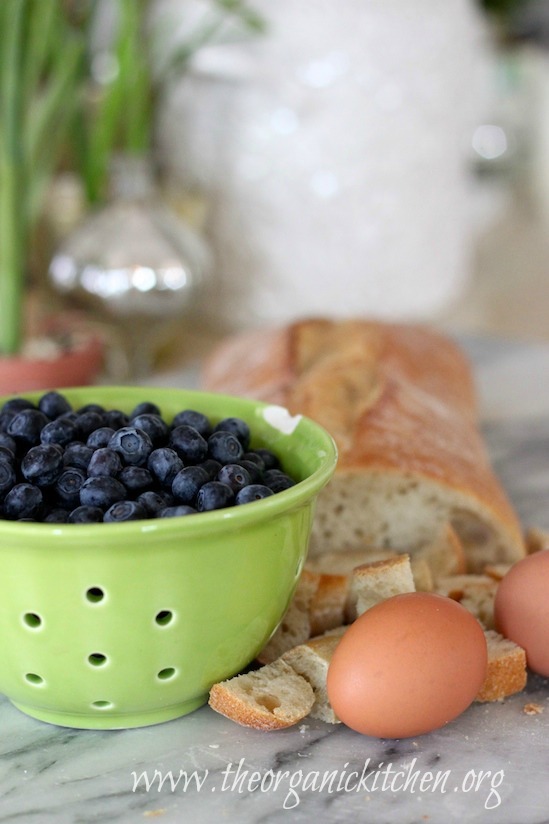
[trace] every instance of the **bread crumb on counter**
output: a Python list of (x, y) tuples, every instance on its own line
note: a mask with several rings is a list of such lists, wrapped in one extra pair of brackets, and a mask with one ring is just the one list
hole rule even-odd
[(524, 705), (523, 710), (524, 714), (532, 716), (535, 715), (541, 715), (544, 711), (544, 707), (539, 704), (531, 702)]

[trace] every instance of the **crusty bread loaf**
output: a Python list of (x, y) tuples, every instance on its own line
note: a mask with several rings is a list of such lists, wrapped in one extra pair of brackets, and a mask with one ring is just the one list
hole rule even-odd
[(281, 729), (297, 723), (309, 713), (313, 706), (315, 699), (314, 692), (308, 681), (298, 675), (292, 667), (281, 659), (258, 669), (213, 685), (210, 691), (209, 704), (212, 709), (244, 726), (265, 730)]
[(450, 523), (444, 523), (439, 530), (428, 543), (421, 547), (415, 555), (414, 560), (425, 560), (429, 565), (434, 581), (441, 577), (458, 574), (465, 573), (467, 569), (467, 564), (464, 549), (461, 541), (455, 530)]
[(346, 321), (303, 320), (275, 330), (251, 330), (224, 341), (211, 355), (204, 368), (202, 386), (207, 389), (254, 397), (286, 406), (293, 413), (303, 413), (325, 426), (337, 442), (340, 458), (334, 478), (320, 495), (309, 554), (368, 546), (411, 552), (412, 556), (436, 536), (445, 523), (450, 522), (460, 537), (471, 570), (481, 570), (488, 563), (512, 562), (524, 556), (524, 545), (517, 517), (490, 465), (478, 426), (475, 392), (469, 363), (459, 348), (444, 336), (421, 326), (362, 320)]

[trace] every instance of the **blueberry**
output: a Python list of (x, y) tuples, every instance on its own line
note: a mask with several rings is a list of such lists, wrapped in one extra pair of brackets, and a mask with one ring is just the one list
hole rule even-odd
[(55, 484), (53, 490), (55, 499), (62, 505), (72, 509), (80, 503), (80, 490), (83, 484), (86, 479), (86, 475), (83, 469), (75, 467), (66, 467), (60, 475)]
[(295, 481), (286, 474), (279, 470), (274, 469), (265, 471), (263, 477), (263, 483), (267, 486), (274, 492), (280, 492), (295, 485)]
[(77, 411), (78, 414), (86, 414), (90, 412), (97, 413), (101, 418), (105, 414), (105, 410), (103, 406), (99, 404), (95, 403), (88, 403), (79, 408)]
[(101, 508), (94, 506), (85, 506), (81, 505), (74, 508), (68, 515), (67, 521), (74, 524), (85, 523), (91, 523), (102, 522), (104, 514)]
[(273, 490), (266, 486), (261, 484), (252, 484), (243, 488), (236, 494), (235, 503), (239, 505), (259, 500), (274, 494)]
[(262, 471), (257, 463), (246, 459), (239, 459), (239, 465), (247, 471), (250, 477), (250, 483), (261, 483), (263, 475)]
[(50, 420), (54, 420), (61, 415), (72, 410), (71, 405), (65, 396), (56, 391), (52, 391), (44, 394), (39, 400), (38, 407)]
[(8, 433), (14, 438), (16, 442), (26, 447), (37, 445), (40, 440), (40, 433), (49, 420), (42, 412), (36, 409), (23, 409), (13, 417), (8, 426)]
[(162, 447), (152, 451), (147, 462), (147, 467), (153, 476), (163, 488), (171, 490), (172, 481), (175, 476), (184, 466), (183, 462), (176, 452), (172, 449), (167, 447)]
[(35, 404), (31, 401), (25, 398), (19, 397), (14, 397), (5, 402), (1, 411), (18, 413), (19, 412), (26, 409), (36, 409)]
[(57, 444), (41, 444), (34, 447), (31, 447), (21, 461), (21, 470), (24, 477), (29, 483), (33, 483), (40, 487), (52, 485), (57, 480), (63, 469), (63, 448)]
[(234, 494), (230, 487), (218, 481), (211, 481), (203, 485), (198, 492), (196, 502), (196, 507), (199, 512), (208, 511), (227, 507), (233, 504), (234, 500)]
[(82, 485), (80, 491), (80, 502), (82, 505), (97, 506), (105, 510), (113, 504), (126, 498), (126, 490), (122, 483), (115, 478), (104, 476), (87, 478)]
[(196, 429), (206, 440), (212, 432), (212, 426), (207, 416), (195, 410), (187, 409), (178, 413), (174, 418), (172, 422), (172, 429), (178, 426), (183, 425), (191, 426)]
[(161, 411), (159, 407), (155, 404), (151, 402), (146, 401), (138, 404), (132, 411), (129, 416), (130, 420), (132, 420), (136, 417), (142, 414), (152, 414), (156, 415), (161, 416)]
[(47, 523), (66, 523), (68, 519), (69, 513), (67, 509), (61, 508), (54, 508), (47, 511), (43, 517), (43, 521)]
[(147, 433), (132, 426), (128, 426), (115, 431), (109, 442), (109, 447), (118, 453), (126, 464), (131, 465), (143, 466), (147, 464), (147, 460), (153, 448), (152, 440)]
[(223, 465), (220, 462), (212, 459), (207, 459), (198, 465), (206, 471), (208, 475), (208, 480), (216, 480), (218, 474)]
[(15, 411), (6, 411), (0, 411), (0, 433), (7, 433), (10, 422), (15, 417), (17, 413)]
[(104, 522), (121, 522), (144, 519), (147, 515), (145, 508), (137, 501), (124, 500), (115, 503), (104, 513)]
[(33, 484), (27, 483), (18, 483), (7, 494), (4, 501), (4, 512), (6, 517), (11, 520), (34, 519), (39, 516), (43, 505), (43, 496), (39, 487)]
[(208, 446), (207, 442), (199, 432), (193, 427), (188, 425), (182, 424), (171, 430), (168, 445), (170, 448), (174, 449), (179, 456), (185, 463), (196, 464), (206, 459), (208, 451)]
[(162, 418), (158, 415), (150, 413), (143, 413), (132, 419), (132, 426), (141, 429), (149, 435), (154, 446), (162, 446), (167, 440), (169, 428)]
[(132, 466), (125, 466), (118, 475), (118, 478), (132, 496), (136, 496), (152, 487), (154, 482), (153, 477), (150, 471), (144, 467)]
[(172, 484), (172, 493), (176, 502), (190, 505), (195, 501), (198, 491), (203, 485), (209, 481), (209, 476), (205, 469), (197, 465), (182, 468), (174, 478)]
[(65, 448), (63, 461), (65, 466), (72, 466), (87, 470), (89, 464), (94, 450), (81, 442), (73, 442)]
[(148, 490), (138, 495), (137, 500), (144, 508), (149, 518), (150, 517), (155, 517), (159, 512), (167, 507), (172, 505), (173, 501), (173, 497), (164, 493), (160, 493), (152, 490)]
[(15, 451), (12, 450), (0, 444), (0, 460), (3, 460), (13, 464), (15, 460)]
[(235, 435), (228, 431), (218, 431), (213, 433), (208, 440), (208, 449), (209, 457), (219, 461), (223, 465), (229, 463), (238, 463), (242, 457), (244, 450), (240, 442)]
[(58, 444), (63, 447), (66, 446), (77, 438), (78, 431), (75, 423), (69, 417), (58, 417), (45, 425), (41, 431), (40, 436), (40, 440), (42, 444)]
[(122, 461), (118, 453), (109, 447), (97, 448), (93, 452), (87, 468), (87, 473), (89, 477), (115, 477), (119, 474), (123, 467)]
[(252, 452), (247, 452), (242, 456), (242, 460), (250, 461), (256, 465), (261, 472), (265, 471), (266, 467), (263, 459), (260, 454), (256, 451), (250, 451)]
[(217, 480), (228, 485), (232, 489), (235, 494), (244, 487), (250, 484), (251, 482), (250, 476), (246, 469), (237, 464), (225, 464), (218, 473)]
[(104, 425), (104, 418), (103, 414), (95, 409), (88, 409), (84, 408), (84, 412), (80, 410), (75, 419), (78, 430), (79, 436), (85, 441), (92, 432)]
[(220, 421), (214, 428), (214, 432), (227, 431), (233, 434), (240, 442), (244, 451), (248, 450), (250, 439), (250, 429), (247, 423), (241, 419), (236, 417), (229, 417)]
[(165, 508), (158, 513), (158, 517), (176, 517), (194, 514), (196, 514), (197, 510), (190, 506), (181, 504), (182, 505), (170, 506)]
[(87, 446), (95, 450), (95, 449), (107, 447), (110, 440), (116, 429), (107, 426), (103, 426), (91, 432), (87, 438), (86, 443)]
[(4, 432), (0, 432), (0, 446), (10, 451), (15, 456), (17, 449), (16, 442), (11, 436)]
[(9, 492), (16, 483), (16, 474), (11, 461), (4, 460), (0, 460), (0, 501)]
[(114, 430), (117, 430), (129, 424), (129, 416), (125, 413), (116, 409), (111, 410), (107, 410), (104, 415), (104, 421), (105, 425), (110, 427)]
[(265, 470), (274, 469), (280, 469), (280, 461), (276, 455), (270, 450), (266, 448), (260, 447), (254, 450), (255, 454), (259, 456), (263, 461)]

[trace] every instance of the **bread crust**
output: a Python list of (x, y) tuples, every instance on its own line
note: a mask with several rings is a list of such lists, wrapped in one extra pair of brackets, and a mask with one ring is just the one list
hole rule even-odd
[[(445, 520), (451, 521), (463, 543), (470, 567), (477, 569), (489, 562), (513, 562), (526, 554), (519, 520), (493, 471), (479, 429), (476, 392), (469, 363), (462, 350), (447, 337), (425, 326), (365, 320), (332, 321), (324, 319), (306, 319), (275, 330), (252, 330), (226, 340), (210, 356), (204, 368), (202, 385), (205, 389), (249, 396), (286, 406), (293, 414), (301, 413), (319, 422), (332, 434), (338, 446), (339, 460), (335, 476), (320, 498), (326, 502), (335, 488), (356, 483), (357, 478), (374, 485), (381, 476), (397, 487), (400, 480), (425, 484), (427, 494), (435, 496), (433, 531)], [(367, 535), (379, 546), (395, 546), (390, 530), (385, 537)], [(331, 548), (321, 540), (321, 552)]]

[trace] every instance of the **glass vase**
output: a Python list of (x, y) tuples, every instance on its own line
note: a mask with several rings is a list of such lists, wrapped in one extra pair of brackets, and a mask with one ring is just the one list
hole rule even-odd
[(148, 156), (120, 156), (112, 164), (110, 199), (105, 206), (90, 215), (66, 237), (52, 258), (49, 268), (49, 279), (55, 289), (76, 305), (85, 307), (111, 331), (122, 358), (111, 358), (111, 371), (117, 379), (138, 380), (150, 374), (159, 348), (177, 333), (193, 308), (195, 300), (209, 270), (208, 248), (199, 233), (174, 212), (159, 192)]

